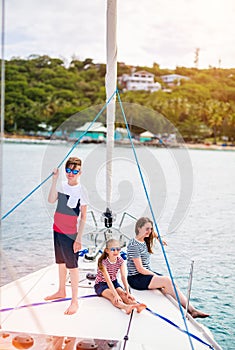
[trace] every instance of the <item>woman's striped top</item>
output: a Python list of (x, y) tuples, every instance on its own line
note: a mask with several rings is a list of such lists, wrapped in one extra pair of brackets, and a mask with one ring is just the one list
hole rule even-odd
[(129, 241), (129, 243), (127, 247), (127, 263), (128, 275), (130, 276), (138, 274), (138, 272), (133, 261), (133, 258), (141, 258), (142, 263), (143, 267), (151, 271), (150, 266), (150, 254), (148, 251), (147, 246), (145, 242), (140, 242), (134, 238)]

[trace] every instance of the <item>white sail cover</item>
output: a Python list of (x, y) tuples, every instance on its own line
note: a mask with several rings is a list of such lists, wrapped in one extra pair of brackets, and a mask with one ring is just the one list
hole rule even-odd
[(112, 193), (112, 161), (114, 142), (115, 104), (116, 98), (115, 89), (116, 91), (117, 71), (117, 41), (116, 36), (117, 14), (117, 0), (107, 0), (107, 15), (106, 42), (106, 49), (107, 47), (106, 56), (106, 100), (108, 101), (114, 93), (112, 100), (107, 106), (106, 119), (107, 126), (106, 147), (106, 198), (107, 208), (111, 209)]

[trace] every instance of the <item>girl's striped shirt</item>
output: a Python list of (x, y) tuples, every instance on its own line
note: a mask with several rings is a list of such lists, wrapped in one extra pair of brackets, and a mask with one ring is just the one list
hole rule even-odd
[[(118, 256), (116, 262), (112, 263), (112, 261), (111, 263), (108, 257), (102, 261), (102, 265), (105, 266), (109, 274), (111, 280), (113, 281), (117, 279), (117, 274), (120, 268), (124, 261), (122, 257)], [(106, 282), (106, 281), (101, 270), (99, 269), (98, 269), (96, 278), (95, 283), (96, 284), (102, 282)]]

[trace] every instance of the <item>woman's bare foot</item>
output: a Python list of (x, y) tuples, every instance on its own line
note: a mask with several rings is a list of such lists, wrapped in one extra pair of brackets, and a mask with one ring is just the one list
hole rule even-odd
[(57, 292), (52, 295), (45, 297), (44, 300), (49, 301), (47, 300), (61, 299), (66, 297), (66, 294), (65, 293)]
[(190, 312), (189, 312), (193, 318), (205, 318), (210, 316), (210, 315), (201, 311), (195, 309), (193, 310)]
[(64, 314), (69, 315), (71, 315), (77, 312), (78, 308), (78, 303), (76, 302), (72, 302), (68, 308), (69, 309), (65, 310)]
[(137, 305), (136, 308), (138, 313), (139, 313), (145, 309), (146, 309), (147, 306), (145, 304), (141, 303)]

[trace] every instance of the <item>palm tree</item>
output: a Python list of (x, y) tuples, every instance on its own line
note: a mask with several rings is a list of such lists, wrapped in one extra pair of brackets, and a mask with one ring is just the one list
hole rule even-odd
[(212, 128), (213, 132), (214, 140), (214, 144), (217, 144), (217, 137), (221, 127), (222, 126), (224, 121), (227, 117), (228, 109), (228, 104), (221, 101), (214, 100), (210, 100), (207, 104), (208, 108), (208, 118), (207, 123), (208, 121), (208, 126)]

